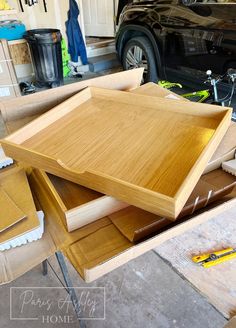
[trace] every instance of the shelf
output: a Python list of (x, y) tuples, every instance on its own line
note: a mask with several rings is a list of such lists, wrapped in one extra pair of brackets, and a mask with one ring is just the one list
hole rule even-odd
[(12, 15), (17, 14), (17, 10), (15, 9), (11, 9), (13, 10), (0, 10), (0, 16)]

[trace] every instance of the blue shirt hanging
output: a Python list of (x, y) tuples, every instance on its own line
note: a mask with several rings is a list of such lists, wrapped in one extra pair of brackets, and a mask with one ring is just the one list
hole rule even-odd
[(65, 24), (66, 26), (66, 32), (68, 40), (68, 51), (71, 57), (71, 61), (76, 62), (78, 62), (78, 57), (80, 56), (83, 65), (86, 65), (88, 62), (86, 49), (81, 30), (78, 22), (79, 10), (77, 2), (74, 0), (70, 0), (70, 7), (68, 13), (68, 19)]

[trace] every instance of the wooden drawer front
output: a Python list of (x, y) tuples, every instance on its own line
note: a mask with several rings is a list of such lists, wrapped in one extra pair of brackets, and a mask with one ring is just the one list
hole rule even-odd
[(79, 228), (92, 222), (118, 211), (128, 206), (127, 204), (109, 196), (107, 196), (79, 185), (39, 170), (34, 170), (34, 173), (47, 191), (54, 202), (55, 205), (69, 232)]
[(210, 207), (205, 208), (201, 214), (198, 213), (190, 217), (183, 218), (176, 222), (172, 222), (169, 226), (162, 229), (155, 233), (151, 236), (137, 243), (131, 242), (122, 234), (107, 216), (84, 226), (72, 232), (68, 233), (65, 226), (61, 222), (61, 217), (58, 213), (55, 203), (45, 189), (45, 186), (34, 172), (30, 178), (31, 186), (45, 214), (46, 220), (46, 230), (53, 235), (53, 239), (56, 244), (57, 248), (62, 250), (77, 271), (86, 282), (90, 282), (100, 277), (163, 243), (168, 240), (187, 231), (232, 207), (236, 206), (236, 194), (235, 190), (220, 201), (216, 202)]

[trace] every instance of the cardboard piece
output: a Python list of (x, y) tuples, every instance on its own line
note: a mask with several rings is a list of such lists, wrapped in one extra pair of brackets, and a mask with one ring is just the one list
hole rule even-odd
[(0, 233), (0, 244), (1, 244), (20, 236), (25, 233), (31, 231), (37, 227), (39, 227), (39, 221), (36, 212), (36, 210), (26, 175), (23, 169), (19, 167), (15, 166), (11, 166), (4, 169), (0, 170), (0, 184), (8, 195), (17, 206), (25, 215), (26, 217), (22, 220), (15, 224), (9, 229), (5, 230)]
[[(107, 217), (97, 221), (95, 226), (93, 223), (69, 233), (68, 233), (55, 207), (50, 205), (50, 200), (47, 195), (38, 190), (39, 194), (45, 198), (47, 210), (45, 221), (45, 232), (41, 240), (35, 242), (21, 247), (0, 253), (0, 283), (5, 283), (10, 282), (40, 263), (59, 249), (67, 256), (78, 272), (83, 276), (86, 281), (91, 281), (111, 271), (132, 259), (146, 252), (173, 237), (191, 229), (232, 207), (236, 206), (235, 192), (234, 191), (219, 202), (215, 202), (211, 207), (207, 207), (202, 213), (195, 213), (193, 217), (182, 219), (156, 235), (122, 252), (118, 255), (98, 265), (93, 268), (84, 270), (78, 267), (74, 258), (70, 253), (70, 246), (100, 228), (111, 224), (111, 222)], [(32, 102), (30, 96), (18, 98), (19, 112), (15, 103), (13, 104), (11, 100), (5, 102), (5, 118), (10, 126), (14, 129), (21, 123), (17, 119), (22, 120), (21, 122), (26, 121), (27, 109), (33, 115), (35, 105), (36, 116), (47, 101), (53, 103), (52, 108), (55, 104), (56, 90), (47, 91), (47, 100), (43, 99), (44, 105), (40, 106), (41, 99), (40, 94), (35, 94), (34, 102)], [(228, 148), (232, 149), (236, 147), (236, 143), (234, 139), (228, 141), (226, 133), (226, 142), (219, 156), (218, 169), (220, 166), (220, 156), (224, 156)], [(8, 117), (7, 111), (8, 109), (7, 102), (9, 105), (9, 111), (13, 115)], [(69, 94), (69, 89), (74, 87), (70, 84), (67, 88)], [(14, 114), (14, 108), (16, 111), (16, 117)], [(234, 127), (236, 132), (236, 123)], [(28, 121), (33, 119), (30, 117)]]
[[(178, 220), (188, 215), (192, 215), (196, 211), (218, 200), (231, 193), (236, 184), (236, 178), (220, 169), (217, 169), (201, 177), (177, 219)], [(158, 216), (134, 207), (130, 207), (110, 215), (109, 217), (113, 223), (121, 232), (128, 239), (132, 242), (136, 242), (146, 237), (152, 233), (156, 232), (171, 224), (171, 222), (165, 218)]]
[(161, 216), (165, 216), (173, 220), (178, 216), (211, 157), (226, 132), (231, 120), (231, 109), (213, 105), (176, 101), (170, 101), (142, 95), (131, 97), (128, 92), (109, 90), (98, 88), (87, 88), (51, 110), (29, 124), (1, 141), (5, 153), (10, 157), (92, 189), (114, 197), (125, 202)]
[(25, 215), (8, 195), (5, 191), (3, 187), (2, 188), (0, 184), (0, 233), (18, 222), (24, 218), (25, 218)]
[[(41, 184), (33, 174), (30, 178), (31, 186), (46, 216), (46, 231), (49, 231), (56, 246), (62, 250), (74, 267), (86, 282), (90, 282), (100, 277), (136, 257), (159, 245), (161, 243), (208, 220), (215, 215), (223, 211), (236, 205), (235, 191), (222, 199), (219, 204), (217, 201), (211, 208), (208, 207), (201, 213), (186, 217), (153, 234), (154, 235), (135, 245), (128, 240), (118, 229), (115, 229), (108, 217), (103, 218), (74, 231), (70, 233), (67, 231), (51, 199), (47, 194)], [(105, 240), (109, 237), (109, 233), (111, 233), (111, 238), (110, 242)], [(107, 253), (104, 247), (104, 241), (107, 247)], [(91, 250), (87, 249), (91, 244)], [(96, 243), (90, 241), (95, 239)]]
[(140, 86), (142, 78), (143, 68), (107, 75), (67, 85), (57, 88), (48, 90), (22, 97), (21, 99), (3, 100), (0, 101), (0, 108), (3, 119), (7, 127), (9, 132), (15, 131), (29, 122), (71, 97), (88, 86), (92, 86), (109, 89), (126, 90), (131, 90)]
[(225, 328), (235, 328), (236, 326), (236, 316), (235, 316), (232, 318), (231, 319), (224, 327)]
[(132, 90), (132, 93), (137, 94), (150, 95), (148, 96), (164, 98), (169, 100), (173, 100), (190, 101), (177, 94), (154, 83), (150, 82), (149, 82), (134, 90)]

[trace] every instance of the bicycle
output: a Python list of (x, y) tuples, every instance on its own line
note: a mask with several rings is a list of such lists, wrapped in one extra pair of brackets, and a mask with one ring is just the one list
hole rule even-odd
[[(212, 76), (212, 71), (210, 70), (206, 71), (207, 79), (204, 83), (210, 84), (211, 88), (183, 94), (180, 95), (188, 100), (195, 101), (200, 103), (204, 103), (206, 102), (211, 104), (215, 104), (223, 106), (231, 106), (232, 101), (235, 90), (236, 84), (236, 69), (229, 68), (225, 74), (216, 78)], [(231, 89), (229, 93), (223, 98), (219, 98), (218, 88), (218, 84), (226, 78), (231, 85)], [(158, 82), (158, 85), (167, 89), (171, 89), (175, 87), (182, 88), (182, 85), (179, 83), (174, 83), (167, 81), (162, 80)]]

